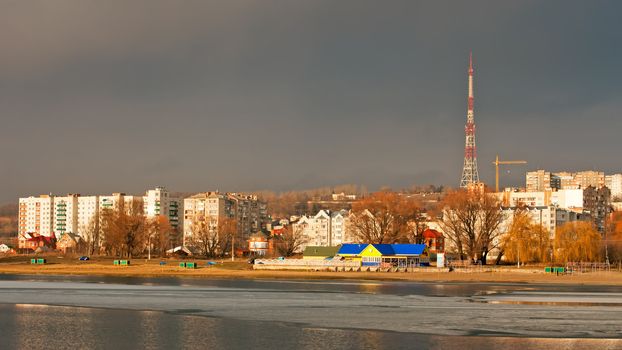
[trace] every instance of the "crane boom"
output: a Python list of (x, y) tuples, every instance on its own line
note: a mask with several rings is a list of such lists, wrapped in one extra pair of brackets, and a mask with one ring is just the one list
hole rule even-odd
[(496, 192), (499, 192), (499, 165), (510, 165), (527, 164), (527, 162), (523, 160), (505, 161), (501, 161), (499, 160), (499, 156), (497, 154), (496, 159), (493, 163), (495, 166), (495, 186)]

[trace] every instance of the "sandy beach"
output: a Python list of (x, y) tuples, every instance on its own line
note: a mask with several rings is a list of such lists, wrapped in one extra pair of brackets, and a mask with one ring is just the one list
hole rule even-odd
[[(114, 266), (112, 258), (98, 258), (88, 261), (80, 261), (76, 258), (47, 256), (47, 263), (43, 265), (30, 265), (30, 257), (24, 256), (9, 257), (0, 258), (0, 274), (11, 274), (34, 275), (40, 274), (57, 275), (90, 275), (146, 277), (174, 277), (254, 279), (311, 279), (382, 280), (465, 282), (551, 283), (572, 284), (622, 285), (622, 272), (617, 271), (584, 273), (568, 275), (545, 274), (541, 267), (527, 267), (519, 269), (512, 267), (499, 267), (491, 266), (480, 269), (463, 271), (459, 269), (451, 272), (438, 271), (432, 268), (423, 272), (340, 272), (318, 271), (279, 271), (253, 270), (251, 265), (244, 261), (232, 261), (213, 260), (218, 264), (207, 267), (207, 260), (195, 260), (200, 267), (196, 269), (189, 269), (178, 267), (181, 260), (141, 259), (131, 259), (131, 266)], [(160, 266), (161, 260), (167, 263)]]

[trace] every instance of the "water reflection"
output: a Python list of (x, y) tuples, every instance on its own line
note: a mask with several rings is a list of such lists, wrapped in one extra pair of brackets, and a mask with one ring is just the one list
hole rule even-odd
[[(3, 349), (116, 349), (170, 349), (174, 348), (195, 349), (270, 349), (274, 348), (285, 349), (427, 349), (543, 349), (553, 350), (564, 349), (622, 349), (622, 339), (554, 339), (466, 336), (442, 336), (406, 333), (360, 330), (320, 328), (288, 323), (272, 322), (262, 322), (177, 315), (151, 311), (136, 311), (31, 305), (0, 305), (0, 337)], [(328, 313), (326, 317), (337, 317)]]

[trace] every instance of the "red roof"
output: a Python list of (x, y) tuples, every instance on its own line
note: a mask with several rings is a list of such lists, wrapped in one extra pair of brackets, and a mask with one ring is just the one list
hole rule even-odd
[(436, 230), (430, 229), (426, 229), (423, 233), (423, 237), (426, 238), (439, 238), (443, 237), (443, 234), (440, 232)]

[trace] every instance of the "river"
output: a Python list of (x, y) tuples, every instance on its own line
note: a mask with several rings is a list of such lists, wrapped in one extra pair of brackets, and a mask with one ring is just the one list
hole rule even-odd
[(181, 278), (138, 278), (79, 276), (26, 276), (0, 275), (0, 349), (169, 349), (174, 348), (199, 349), (414, 349), (486, 349), (509, 348), (532, 349), (622, 349), (622, 290), (616, 286), (581, 286), (534, 284), (389, 282), (371, 281), (220, 280)]

